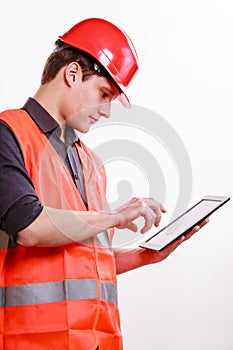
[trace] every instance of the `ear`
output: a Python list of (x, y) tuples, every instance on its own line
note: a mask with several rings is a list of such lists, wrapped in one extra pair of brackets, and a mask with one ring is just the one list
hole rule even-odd
[(76, 62), (70, 62), (66, 67), (64, 71), (64, 76), (66, 84), (70, 87), (72, 87), (75, 83), (76, 85), (77, 80), (81, 78), (82, 73), (80, 65)]

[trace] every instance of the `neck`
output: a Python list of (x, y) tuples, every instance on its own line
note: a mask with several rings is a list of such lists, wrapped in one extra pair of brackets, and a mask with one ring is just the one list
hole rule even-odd
[(60, 125), (62, 133), (61, 134), (61, 139), (64, 140), (64, 134), (65, 126), (64, 119), (60, 111), (60, 95), (59, 91), (55, 85), (51, 82), (40, 86), (39, 88), (33, 97), (36, 101), (42, 105), (47, 111), (57, 122)]

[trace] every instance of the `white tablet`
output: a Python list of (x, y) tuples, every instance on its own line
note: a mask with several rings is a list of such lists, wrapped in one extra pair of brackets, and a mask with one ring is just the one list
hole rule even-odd
[(193, 228), (219, 208), (224, 204), (230, 200), (230, 197), (207, 195), (189, 209), (158, 232), (155, 233), (151, 232), (151, 234), (144, 242), (140, 243), (139, 247), (160, 251), (168, 245), (179, 237), (186, 234), (185, 233)]

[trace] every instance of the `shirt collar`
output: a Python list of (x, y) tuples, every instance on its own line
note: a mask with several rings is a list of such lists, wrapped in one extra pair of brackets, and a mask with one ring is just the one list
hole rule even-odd
[[(58, 138), (60, 138), (61, 134), (61, 130), (59, 125), (55, 119), (46, 111), (43, 106), (39, 104), (36, 100), (30, 97), (29, 97), (25, 104), (24, 103), (23, 109), (27, 111), (27, 112), (35, 122), (45, 134), (49, 134), (53, 133)], [(66, 142), (64, 142), (68, 145), (73, 143), (79, 139), (77, 134), (75, 133), (74, 129), (67, 125), (66, 127), (65, 134), (65, 138)]]
[(58, 127), (59, 125), (55, 119), (44, 109), (42, 105), (39, 104), (36, 100), (32, 98), (28, 98), (22, 109), (26, 110), (31, 117), (44, 133), (47, 133), (52, 131)]

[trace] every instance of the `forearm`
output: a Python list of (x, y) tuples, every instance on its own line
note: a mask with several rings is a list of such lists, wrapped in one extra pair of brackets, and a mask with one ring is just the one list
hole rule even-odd
[(108, 213), (102, 212), (80, 211), (75, 211), (56, 209), (44, 207), (43, 211), (33, 223), (23, 230), (18, 233), (17, 243), (26, 246), (57, 246), (70, 244), (76, 242), (85, 240), (97, 234), (106, 230), (111, 227), (115, 226), (117, 219), (116, 214), (109, 212)]
[[(145, 222), (144, 226), (141, 230), (142, 234), (154, 225), (158, 226), (161, 216), (161, 211), (164, 211), (162, 205), (153, 199), (132, 198), (129, 202), (115, 210), (106, 212), (84, 211), (75, 211), (49, 208), (45, 206), (38, 217), (27, 227), (18, 233), (17, 239), (17, 243), (26, 246), (54, 246), (63, 245), (85, 240), (112, 227), (127, 228), (137, 232), (137, 227), (134, 222), (135, 219), (141, 216), (144, 218)], [(135, 260), (135, 268), (139, 264)]]

